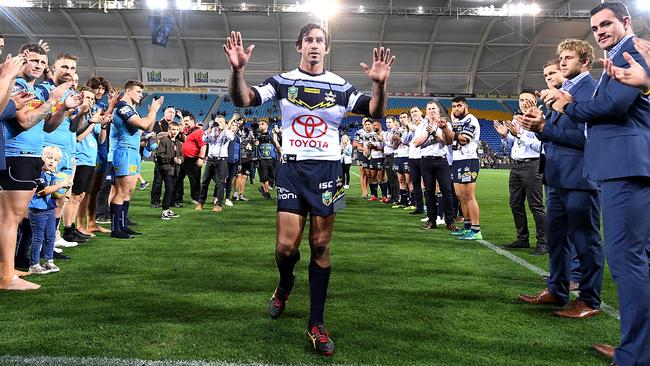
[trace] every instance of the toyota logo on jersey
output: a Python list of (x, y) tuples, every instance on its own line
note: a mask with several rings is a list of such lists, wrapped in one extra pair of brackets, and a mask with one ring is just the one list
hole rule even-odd
[(299, 136), (303, 138), (314, 139), (319, 138), (325, 135), (327, 131), (328, 127), (327, 123), (319, 117), (314, 115), (302, 115), (294, 119), (291, 126), (294, 133)]

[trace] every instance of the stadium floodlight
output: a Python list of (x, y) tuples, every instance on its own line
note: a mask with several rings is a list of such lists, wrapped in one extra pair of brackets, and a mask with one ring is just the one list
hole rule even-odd
[(168, 1), (166, 0), (147, 0), (146, 3), (147, 7), (153, 9), (166, 9), (168, 5)]
[(0, 7), (32, 7), (33, 5), (31, 1), (25, 0), (0, 0)]
[(645, 11), (650, 11), (650, 1), (646, 0), (637, 0), (637, 6), (640, 10)]
[(176, 8), (182, 10), (190, 10), (192, 7), (192, 0), (176, 0)]
[(359, 11), (360, 13), (364, 13), (365, 11), (365, 9), (363, 5), (360, 5), (359, 7)]
[(423, 14), (424, 11), (422, 6), (418, 6), (417, 11), (418, 14)]
[(311, 13), (316, 16), (322, 19), (328, 19), (338, 12), (339, 5), (336, 1), (316, 0), (311, 0), (306, 2), (302, 6), (303, 11)]

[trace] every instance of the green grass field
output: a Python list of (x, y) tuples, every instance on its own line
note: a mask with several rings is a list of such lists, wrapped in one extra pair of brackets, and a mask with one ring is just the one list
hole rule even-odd
[[(618, 344), (618, 321), (608, 315), (575, 321), (551, 317), (552, 307), (524, 305), (516, 300), (517, 293), (533, 293), (546, 286), (539, 276), (478, 243), (454, 240), (446, 230), (421, 231), (419, 219), (385, 205), (365, 201), (359, 195), (358, 179), (355, 175), (347, 196), (348, 208), (338, 216), (332, 244), (333, 268), (326, 310), (326, 323), (338, 349), (331, 360), (313, 354), (304, 336), (308, 314), (307, 264), (309, 256), (307, 244), (296, 270), (297, 284), (284, 315), (277, 321), (267, 317), (267, 302), (278, 280), (274, 262), (275, 202), (262, 200), (255, 187), (248, 185), (250, 201), (238, 203), (216, 215), (208, 209), (199, 213), (187, 204), (177, 211), (182, 217), (168, 221), (159, 220), (160, 210), (149, 208), (149, 190), (135, 192), (130, 213), (144, 235), (132, 240), (120, 241), (100, 236), (85, 245), (65, 251), (73, 260), (58, 262), (62, 272), (30, 279), (44, 286), (40, 290), (26, 293), (0, 292), (0, 355), (32, 356), (102, 357), (153, 360), (196, 360), (280, 364), (453, 365), (604, 365), (608, 363), (589, 347), (594, 342)], [(478, 192), (484, 239), (498, 245), (514, 240), (514, 226), (508, 205), (507, 171), (483, 170), (479, 179)], [(606, 272), (603, 300), (617, 308), (615, 286)], [(548, 257), (535, 257), (520, 249), (513, 253), (530, 262), (548, 270)], [(145, 164), (143, 175), (151, 177), (151, 164)]]

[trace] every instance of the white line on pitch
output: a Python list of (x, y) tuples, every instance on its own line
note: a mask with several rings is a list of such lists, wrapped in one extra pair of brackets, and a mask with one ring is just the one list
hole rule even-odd
[[(216, 361), (184, 361), (162, 360), (155, 361), (149, 360), (131, 359), (109, 358), (73, 357), (24, 356), (0, 356), (0, 365), (25, 366), (116, 366), (282, 366), (277, 364), (257, 363), (243, 363)], [(307, 364), (298, 364), (298, 366), (303, 365)]]
[[(541, 276), (548, 276), (550, 273), (537, 266), (532, 264), (517, 256), (487, 241), (483, 240), (479, 240), (478, 242), (489, 249), (505, 257), (529, 270)], [(619, 311), (615, 308), (603, 302), (601, 304), (601, 308), (604, 312), (618, 320), (620, 320), (620, 315)]]

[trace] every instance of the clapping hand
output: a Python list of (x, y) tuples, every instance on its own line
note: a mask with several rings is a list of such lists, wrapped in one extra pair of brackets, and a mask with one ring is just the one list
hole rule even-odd
[(14, 57), (10, 53), (6, 58), (5, 62), (0, 65), (0, 78), (4, 78), (13, 79), (17, 77), (20, 73), (20, 70), (25, 61), (24, 55), (20, 54)]
[(373, 83), (381, 84), (385, 84), (389, 77), (391, 68), (395, 60), (395, 56), (391, 56), (390, 49), (381, 47), (380, 49), (374, 48), (373, 53), (373, 62), (371, 67), (369, 68), (367, 64), (363, 63), (360, 64), (366, 74)]
[(23, 90), (17, 94), (12, 96), (11, 99), (14, 103), (17, 111), (23, 108), (31, 101), (36, 97), (34, 95)]
[(602, 59), (607, 74), (613, 79), (623, 84), (639, 88), (646, 90), (650, 89), (650, 77), (644, 67), (640, 64), (628, 53), (624, 51), (623, 56), (630, 66), (629, 68), (616, 67), (610, 59)]
[(534, 107), (527, 110), (524, 115), (518, 115), (514, 116), (515, 121), (521, 125), (525, 129), (529, 131), (536, 132), (541, 132), (545, 125), (545, 121), (542, 112), (539, 108)]
[(540, 93), (540, 97), (544, 102), (547, 107), (561, 113), (565, 112), (564, 111), (564, 106), (568, 104), (573, 102), (573, 97), (568, 93), (560, 90), (552, 86), (551, 88), (544, 90)]
[(494, 120), (493, 123), (495, 129), (500, 136), (502, 138), (506, 138), (508, 133), (508, 129), (503, 121)]
[(153, 100), (149, 107), (149, 113), (157, 113), (157, 112), (164, 102), (164, 96), (160, 96), (159, 98)]

